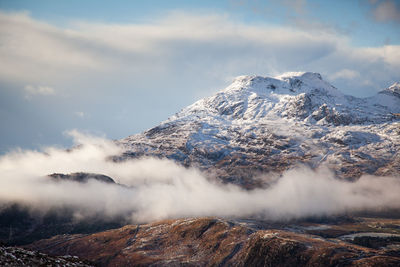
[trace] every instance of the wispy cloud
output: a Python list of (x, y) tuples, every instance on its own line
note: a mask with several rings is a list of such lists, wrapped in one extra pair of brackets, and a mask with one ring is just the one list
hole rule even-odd
[[(169, 79), (175, 75), (177, 79), (202, 80), (206, 77), (217, 77), (221, 83), (226, 77), (242, 74), (274, 74), (290, 70), (309, 70), (318, 71), (324, 74), (337, 72), (343, 69), (351, 69), (361, 74), (345, 84), (344, 88), (353, 88), (360, 92), (359, 79), (373, 74), (376, 78), (374, 90), (378, 91), (382, 86), (383, 81), (392, 80), (399, 77), (400, 46), (385, 46), (373, 48), (357, 48), (350, 45), (346, 36), (342, 36), (324, 31), (318, 33), (284, 27), (273, 27), (265, 25), (251, 25), (235, 22), (227, 15), (200, 15), (181, 12), (173, 12), (164, 17), (147, 24), (104, 24), (85, 22), (74, 22), (70, 28), (59, 28), (33, 19), (24, 13), (10, 14), (0, 12), (1, 32), (4, 41), (0, 49), (0, 80), (11, 82), (25, 82), (25, 84), (36, 84), (44, 82), (51, 84), (75, 82), (74, 90), (80, 90), (76, 82), (87, 84), (86, 80), (100, 83), (110, 77), (118, 78), (121, 87), (126, 86), (126, 82), (133, 79), (140, 83), (156, 82), (151, 77), (155, 75)], [(51, 91), (35, 87), (30, 92), (45, 93)]]
[[(336, 179), (330, 171), (323, 169), (316, 171), (301, 168), (288, 171), (269, 188), (249, 191), (234, 185), (226, 185), (209, 179), (196, 169), (182, 167), (171, 161), (149, 158), (119, 162), (114, 162), (109, 158), (124, 151), (111, 141), (101, 138), (82, 134), (76, 131), (71, 131), (76, 147), (70, 151), (49, 147), (42, 152), (32, 151), (17, 151), (0, 157), (0, 204), (16, 202), (27, 206), (34, 210), (44, 211), (60, 207), (71, 207), (81, 219), (95, 214), (109, 217), (124, 216), (134, 222), (143, 222), (168, 218), (203, 216), (239, 217), (254, 216), (273, 220), (337, 214), (349, 211), (370, 210), (385, 208), (400, 208), (400, 182), (399, 178), (365, 176), (354, 182), (348, 182)], [(119, 183), (126, 185), (125, 187), (93, 181), (84, 184), (73, 182), (53, 182), (46, 175), (56, 173), (85, 172), (99, 173), (111, 176)]]
[(343, 69), (339, 71), (331, 74), (329, 77), (329, 78), (333, 80), (342, 79), (347, 79), (349, 80), (357, 78), (360, 76), (360, 73), (356, 71), (348, 69)]
[(80, 118), (83, 118), (87, 116), (84, 112), (80, 111), (76, 111), (75, 113), (74, 111), (74, 115), (75, 115)]
[(38, 86), (28, 85), (24, 87), (25, 92), (29, 95), (53, 95), (55, 94), (55, 90), (51, 87), (47, 86)]

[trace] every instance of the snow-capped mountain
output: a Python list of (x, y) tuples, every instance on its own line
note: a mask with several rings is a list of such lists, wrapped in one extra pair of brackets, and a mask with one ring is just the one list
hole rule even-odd
[(322, 79), (321, 74), (308, 72), (288, 73), (272, 78), (257, 76), (239, 76), (230, 86), (210, 97), (204, 98), (185, 108), (159, 125), (140, 134), (130, 136), (118, 142), (128, 150), (123, 157), (157, 156), (172, 159), (186, 166), (195, 166), (227, 182), (237, 183), (249, 187), (259, 186), (260, 182), (257, 176), (262, 173), (269, 172), (279, 173), (293, 166), (303, 164), (313, 167), (325, 165), (334, 170), (338, 176), (346, 178), (357, 178), (363, 173), (385, 175), (400, 175), (400, 83), (396, 83), (372, 97), (360, 98), (346, 95)]

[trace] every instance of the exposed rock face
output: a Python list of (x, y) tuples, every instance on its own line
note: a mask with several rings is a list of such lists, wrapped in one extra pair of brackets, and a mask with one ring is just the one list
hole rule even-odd
[(67, 253), (90, 260), (101, 266), (243, 266), (398, 266), (400, 262), (400, 255), (394, 255), (384, 250), (376, 250), (351, 244), (338, 239), (325, 239), (319, 236), (276, 229), (269, 229), (270, 225), (259, 224), (255, 221), (232, 221), (210, 218), (201, 218), (197, 219), (187, 219), (171, 220), (145, 225), (130, 225), (122, 228), (89, 235), (65, 235), (39, 241), (28, 247), (54, 255), (63, 255)]
[(126, 148), (126, 153), (115, 159), (120, 160), (131, 157), (152, 156), (168, 158), (186, 166), (195, 166), (227, 182), (239, 184), (245, 187), (256, 187), (260, 185), (253, 177), (260, 173), (273, 172), (279, 173), (297, 164), (304, 164), (313, 168), (322, 165), (327, 165), (340, 177), (354, 179), (362, 174), (399, 175), (400, 127), (400, 108), (399, 85), (395, 84), (370, 98), (358, 98), (345, 95), (322, 79), (321, 75), (314, 73), (291, 73), (273, 78), (254, 76), (244, 76), (237, 78), (233, 84), (213, 96), (200, 100), (189, 106), (159, 125), (141, 134), (133, 135), (117, 142)]
[(89, 262), (80, 260), (77, 256), (65, 256), (55, 257), (49, 256), (45, 254), (37, 252), (15, 247), (6, 247), (0, 245), (0, 266), (15, 267), (28, 266), (32, 267), (47, 266), (54, 266), (77, 267), (88, 267), (93, 266)]

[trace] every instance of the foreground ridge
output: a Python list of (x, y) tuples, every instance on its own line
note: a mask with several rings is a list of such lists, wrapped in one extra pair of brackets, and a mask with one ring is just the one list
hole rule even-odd
[[(287, 224), (281, 225), (280, 229), (270, 229), (277, 226), (263, 222), (248, 220), (239, 220), (233, 221), (214, 218), (192, 218), (189, 219), (168, 220), (150, 224), (138, 225), (129, 225), (119, 229), (111, 230), (90, 235), (63, 235), (40, 241), (28, 246), (32, 249), (36, 249), (54, 255), (62, 255), (66, 252), (92, 261), (101, 266), (147, 266), (152, 265), (163, 266), (312, 266), (397, 266), (400, 262), (400, 254), (395, 250), (388, 249), (378, 250), (349, 243), (336, 236), (345, 233), (352, 230), (344, 223), (341, 230), (335, 226), (312, 224), (298, 224), (296, 229), (289, 230), (281, 230), (285, 227), (289, 229), (295, 226)], [(313, 234), (319, 231), (333, 238), (326, 238)], [(364, 227), (373, 222), (367, 220), (364, 225), (360, 224), (357, 228)]]

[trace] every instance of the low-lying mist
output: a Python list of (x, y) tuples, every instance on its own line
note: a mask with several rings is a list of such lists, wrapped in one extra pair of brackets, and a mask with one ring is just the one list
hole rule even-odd
[[(109, 140), (70, 131), (76, 145), (74, 149), (68, 150), (52, 147), (40, 152), (36, 151), (15, 151), (0, 157), (0, 204), (17, 203), (30, 207), (31, 211), (42, 212), (67, 207), (73, 209), (77, 219), (101, 214), (104, 218), (125, 217), (132, 223), (145, 222), (168, 218), (207, 216), (236, 217), (247, 217), (254, 216), (271, 220), (290, 219), (312, 216), (332, 215), (352, 211), (400, 208), (400, 178), (364, 176), (355, 182), (339, 180), (327, 169), (312, 170), (305, 168), (298, 168), (286, 172), (270, 187), (266, 189), (245, 190), (237, 186), (222, 184), (208, 179), (198, 170), (177, 165), (173, 161), (150, 158), (113, 162), (109, 157), (123, 153), (122, 149)], [(72, 173), (85, 172), (109, 175), (119, 184), (112, 184), (91, 180), (85, 184), (71, 181), (54, 181), (46, 175), (54, 173)]]

